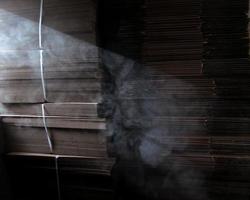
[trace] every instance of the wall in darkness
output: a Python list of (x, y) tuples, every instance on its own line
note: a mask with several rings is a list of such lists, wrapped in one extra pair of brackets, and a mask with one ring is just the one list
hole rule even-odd
[(9, 181), (8, 183), (7, 173), (5, 167), (3, 156), (4, 150), (4, 140), (1, 127), (0, 128), (0, 199), (3, 200), (9, 200), (10, 198)]

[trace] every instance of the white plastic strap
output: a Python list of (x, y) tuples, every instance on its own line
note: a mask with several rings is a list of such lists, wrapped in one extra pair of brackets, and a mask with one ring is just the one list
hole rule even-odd
[(40, 50), (40, 68), (41, 76), (42, 86), (43, 94), (45, 102), (47, 102), (47, 97), (46, 88), (44, 76), (44, 72), (43, 57), (43, 50)]
[(51, 138), (51, 136), (47, 127), (46, 117), (45, 112), (45, 106), (46, 105), (42, 104), (42, 114), (43, 124), (44, 126), (47, 139), (51, 154), (52, 152), (53, 154), (53, 146)]
[(42, 49), (42, 28), (43, 16), (43, 12), (44, 0), (41, 0), (40, 3), (40, 8), (39, 23), (39, 48)]
[(56, 174), (57, 188), (58, 196), (58, 200), (61, 200), (61, 194), (60, 181), (59, 172), (59, 168), (58, 161), (59, 157), (58, 154), (55, 158), (55, 166)]
[(43, 53), (42, 36), (42, 28), (43, 16), (43, 12), (44, 0), (41, 0), (40, 3), (40, 7), (39, 24), (39, 47), (40, 51), (39, 49), (40, 57), (40, 68), (41, 76), (42, 86), (43, 94), (45, 102), (47, 101), (46, 87), (45, 83), (44, 74), (44, 68), (43, 57)]

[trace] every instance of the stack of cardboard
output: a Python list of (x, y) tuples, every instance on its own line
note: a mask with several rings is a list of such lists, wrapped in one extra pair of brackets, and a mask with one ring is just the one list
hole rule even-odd
[[(46, 153), (50, 153), (50, 149), (48, 143), (44, 126), (47, 127), (53, 143), (53, 153), (57, 154), (68, 155), (103, 157), (107, 157), (106, 146), (106, 123), (104, 119), (97, 117), (97, 104), (91, 103), (77, 104), (57, 103), (59, 104), (49, 103), (45, 105), (46, 115), (46, 119), (42, 116), (41, 105), (31, 104), (33, 105), (4, 105), (3, 108), (4, 112), (9, 113), (2, 118), (4, 125), (5, 131), (6, 151), (11, 152)], [(27, 113), (27, 115), (20, 115), (20, 113)], [(46, 120), (46, 124), (43, 123), (44, 119)]]
[[(249, 39), (248, 16), (249, 4), (248, 0), (239, 1), (235, 0), (145, 0), (137, 9), (143, 14), (139, 16), (127, 10), (126, 15), (132, 16), (125, 22), (133, 24), (143, 20), (143, 24), (129, 34), (129, 40), (120, 40), (121, 36), (120, 32), (113, 32), (117, 39), (108, 43), (111, 47), (116, 46), (113, 51), (120, 54), (116, 61), (113, 56), (107, 63), (116, 85), (114, 95), (116, 106), (113, 122), (115, 128), (113, 138), (116, 155), (120, 158), (114, 173), (123, 175), (118, 177), (124, 181), (121, 185), (121, 196), (126, 196), (140, 194), (135, 198), (171, 199), (246, 199), (250, 196), (247, 190), (250, 181), (242, 174), (249, 171), (249, 87)], [(123, 43), (134, 44), (129, 41), (138, 41), (137, 59), (130, 60), (130, 56), (123, 52)], [(116, 11), (114, 17), (124, 19), (123, 15)], [(132, 27), (121, 23), (120, 30)], [(134, 33), (141, 33), (141, 39), (137, 40)], [(129, 2), (119, 1), (121, 5)], [(129, 169), (127, 174), (124, 169)]]
[(202, 1), (198, 0), (188, 1), (181, 0), (175, 1), (160, 1), (146, 0), (144, 6), (143, 27), (142, 31), (144, 35), (141, 45), (141, 69), (136, 76), (126, 79), (118, 90), (118, 97), (121, 101), (120, 105), (122, 112), (122, 122), (125, 128), (140, 133), (139, 138), (153, 138), (157, 141), (150, 141), (155, 145), (165, 146), (168, 151), (183, 153), (184, 152), (209, 153), (210, 143), (208, 132), (208, 120), (207, 111), (210, 107), (209, 99), (214, 99), (215, 95), (215, 83), (212, 78), (204, 76), (202, 60), (203, 56), (203, 35), (201, 27), (202, 21), (201, 17), (202, 5)]
[[(92, 1), (75, 1), (71, 3), (67, 2), (53, 1), (44, 1), (42, 15), (40, 18), (40, 1), (25, 1), (20, 8), (21, 1), (13, 1), (9, 0), (1, 3), (1, 16), (3, 20), (1, 24), (1, 32), (3, 43), (0, 54), (1, 60), (1, 102), (6, 103), (40, 103), (44, 101), (44, 92), (40, 81), (43, 81), (46, 93), (46, 100), (50, 102), (99, 102), (101, 85), (100, 81), (101, 77), (101, 72), (99, 66), (99, 52), (96, 43), (96, 33), (95, 29), (96, 23), (96, 4)], [(39, 31), (39, 24), (42, 23)], [(41, 57), (41, 48), (43, 51)], [(69, 7), (71, 12), (68, 12)], [(41, 66), (43, 70), (41, 73)]]
[[(101, 176), (110, 177), (113, 159), (108, 157), (106, 139), (106, 119), (98, 117), (98, 105), (102, 100), (102, 71), (100, 67), (99, 49), (97, 45), (96, 22), (97, 1), (93, 0), (75, 0), (71, 1), (45, 0), (9, 0), (0, 2), (1, 37), (0, 58), (0, 112), (4, 128), (5, 142), (5, 150), (7, 154), (11, 153), (11, 160), (18, 165), (10, 168), (10, 174), (18, 172), (20, 176), (28, 176), (27, 181), (20, 179), (27, 188), (41, 180), (31, 178), (39, 177), (39, 173), (43, 171), (43, 167), (34, 163), (42, 159), (42, 166), (56, 170), (62, 177), (63, 185), (66, 189), (62, 196), (66, 199), (71, 199), (71, 194), (78, 190), (79, 198), (83, 195), (89, 196), (87, 190), (81, 184), (80, 178), (87, 176), (95, 178)], [(98, 190), (94, 193), (89, 192), (97, 198), (102, 196), (101, 185)], [(48, 178), (47, 186), (55, 187), (54, 182)], [(30, 194), (27, 190), (22, 198), (30, 198)], [(50, 172), (45, 171), (42, 175), (46, 178), (50, 176)], [(91, 187), (94, 189), (98, 182), (96, 178)], [(18, 181), (18, 176), (12, 176), (14, 183)], [(38, 187), (34, 190), (42, 192), (44, 188)], [(33, 169), (33, 174), (28, 173), (28, 169)], [(58, 163), (50, 161), (56, 158)], [(24, 169), (20, 167), (21, 163), (25, 165)], [(18, 183), (15, 188), (22, 187)], [(111, 186), (110, 183), (103, 188)], [(65, 179), (62, 175), (65, 171)], [(74, 177), (79, 178), (79, 182)]]
[[(51, 1), (24, 1), (24, 5), (20, 7), (21, 1), (14, 1), (10, 0), (1, 3), (1, 11), (3, 16), (1, 34), (5, 37), (4, 44), (1, 48), (1, 104), (1, 113), (6, 129), (8, 152), (19, 151), (37, 153), (48, 153), (44, 131), (45, 126), (55, 129), (55, 134), (51, 132), (55, 145), (55, 152), (77, 155), (93, 155), (86, 153), (81, 153), (80, 149), (84, 148), (96, 151), (100, 148), (102, 157), (105, 153), (105, 134), (101, 133), (105, 128), (105, 120), (98, 118), (97, 106), (101, 99), (101, 71), (99, 67), (99, 54), (96, 42), (96, 7), (95, 2), (90, 0), (69, 2)], [(90, 138), (90, 144), (82, 147), (80, 141), (84, 138)], [(24, 27), (14, 27), (20, 22)], [(59, 150), (60, 148), (69, 150)]]

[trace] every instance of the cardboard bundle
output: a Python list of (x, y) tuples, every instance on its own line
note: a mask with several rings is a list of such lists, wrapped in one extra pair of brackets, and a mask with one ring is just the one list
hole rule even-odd
[[(102, 71), (100, 67), (100, 57), (97, 42), (96, 24), (97, 18), (97, 2), (93, 0), (76, 0), (70, 1), (48, 0), (8, 0), (0, 2), (0, 40), (2, 44), (0, 48), (0, 113), (3, 126), (6, 153), (9, 172), (13, 185), (14, 199), (80, 199), (84, 198), (99, 199), (112, 196), (112, 191), (110, 177), (111, 170), (114, 160), (107, 155), (107, 131), (106, 120), (98, 116), (98, 105), (102, 100)], [(99, 183), (103, 179), (103, 184)]]
[[(122, 196), (139, 198), (168, 199), (249, 199), (249, 182), (244, 175), (244, 169), (249, 170), (249, 76), (249, 1), (225, 0), (147, 0), (139, 6), (141, 15), (137, 15), (127, 9), (126, 16), (130, 16), (129, 20), (117, 11), (113, 14), (116, 18), (123, 19), (119, 30), (130, 30), (127, 35), (127, 40), (122, 40), (121, 32), (110, 29), (106, 36), (117, 39), (109, 42), (107, 46), (124, 58), (116, 61), (110, 59), (108, 63), (115, 82), (115, 90), (114, 95), (116, 106), (115, 118), (112, 123), (116, 125), (113, 138), (114, 146), (113, 152), (119, 159), (114, 173), (121, 174), (126, 186), (120, 185)], [(132, 45), (130, 52), (137, 53), (136, 59), (123, 53), (124, 43)], [(134, 25), (143, 20), (143, 24), (135, 29), (129, 29)], [(118, 1), (122, 5), (132, 5), (127, 1)], [(137, 33), (141, 33), (141, 39), (137, 39)], [(136, 52), (132, 50), (134, 46), (138, 47)], [(113, 71), (113, 62), (116, 67)], [(136, 45), (131, 41), (137, 41)]]
[[(214, 99), (216, 94), (215, 82), (211, 77), (204, 76), (203, 71), (202, 59), (203, 55), (203, 35), (201, 27), (202, 21), (201, 17), (202, 5), (202, 1), (198, 0), (190, 1), (185, 1), (181, 0), (175, 1), (155, 1), (147, 0), (142, 7), (143, 9), (143, 26), (140, 28), (143, 33), (143, 39), (141, 42), (141, 62), (137, 68), (137, 64), (131, 69), (127, 79), (124, 79), (116, 94), (119, 101), (119, 107), (121, 111), (121, 123), (124, 128), (124, 138), (128, 140), (138, 140), (149, 145), (158, 147), (163, 151), (166, 156), (174, 152), (182, 153), (187, 152), (203, 153), (208, 154), (210, 149), (208, 130), (208, 119), (207, 110), (212, 108), (208, 99)], [(142, 154), (140, 145), (135, 142), (135, 148)], [(130, 131), (138, 136), (131, 135)]]
[(106, 146), (106, 120), (98, 117), (97, 111), (98, 107), (97, 103), (45, 103), (43, 109), (41, 104), (1, 104), (2, 117), (2, 121), (4, 125), (5, 138), (6, 144), (5, 144), (7, 152), (15, 152), (50, 153), (51, 151), (46, 133), (50, 134), (54, 148), (53, 152), (57, 154), (89, 156), (100, 157), (107, 157)]
[[(1, 97), (0, 101), (4, 103), (39, 103), (44, 102), (45, 95), (48, 102), (99, 102), (101, 97), (100, 94), (101, 86), (100, 82), (101, 76), (101, 72), (99, 66), (99, 53), (96, 41), (96, 7), (95, 2), (90, 0), (82, 1), (74, 1), (70, 3), (57, 1), (44, 1), (42, 5), (40, 0), (32, 1), (25, 1), (22, 7), (18, 6), (24, 2), (19, 0), (12, 1), (11, 0), (1, 3), (1, 11), (0, 15), (3, 20), (1, 24), (1, 33), (3, 42), (0, 53), (1, 87), (0, 89)], [(70, 13), (67, 11), (70, 7)]]
[(99, 65), (99, 53), (96, 40), (96, 2), (91, 0), (64, 2), (55, 0), (51, 1), (27, 1), (11, 0), (0, 3), (1, 11), (0, 15), (3, 19), (2, 28), (0, 33), (5, 38), (0, 52), (1, 62), (0, 69), (1, 79), (0, 90), (1, 114), (5, 129), (7, 152), (49, 153), (48, 143), (45, 133), (49, 131), (55, 147), (55, 153), (59, 154), (93, 156), (106, 156), (105, 133), (106, 126), (105, 120), (98, 117), (97, 107), (101, 99), (101, 85), (102, 75)]
[(202, 51), (202, 34), (200, 28), (201, 23), (200, 18), (201, 0), (187, 1), (180, 0), (176, 1), (156, 1), (147, 0), (145, 3), (145, 16), (144, 23), (145, 35), (143, 53), (145, 61), (151, 61), (160, 62), (160, 64), (165, 61), (186, 60), (197, 60), (201, 59)]

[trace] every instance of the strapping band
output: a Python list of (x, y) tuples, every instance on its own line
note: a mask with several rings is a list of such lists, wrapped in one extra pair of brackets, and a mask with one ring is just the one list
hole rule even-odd
[(44, 101), (47, 102), (47, 97), (46, 88), (44, 76), (44, 72), (43, 57), (43, 50), (40, 50), (40, 68), (41, 76), (42, 86)]
[(40, 8), (39, 23), (39, 48), (42, 49), (42, 28), (43, 16), (43, 12), (44, 0), (41, 0), (40, 3)]
[(43, 123), (47, 139), (51, 154), (52, 152), (53, 154), (53, 145), (52, 141), (51, 136), (47, 127), (46, 117), (45, 112), (45, 106), (46, 105), (42, 104), (42, 115)]
[[(41, 77), (42, 87), (44, 99), (45, 103), (47, 100), (46, 88), (45, 84), (44, 73), (43, 56), (42, 36), (42, 30), (43, 12), (44, 0), (41, 0), (40, 3), (40, 7), (39, 24), (39, 43), (40, 63), (40, 67)], [(46, 105), (42, 104), (42, 117), (45, 131), (51, 153), (53, 153), (53, 147), (51, 137), (47, 127), (47, 125), (45, 113), (45, 106)]]
[(40, 61), (40, 68), (41, 76), (42, 86), (44, 101), (47, 102), (47, 98), (46, 87), (44, 76), (44, 68), (43, 57), (43, 53), (42, 36), (42, 28), (43, 18), (43, 14), (44, 0), (41, 0), (40, 4), (40, 8), (39, 23), (39, 45)]
[[(42, 35), (42, 28), (43, 16), (43, 12), (44, 0), (41, 0), (40, 8), (39, 27), (39, 44), (40, 62), (40, 69), (41, 75), (42, 87), (44, 99), (45, 102), (47, 102), (47, 97), (45, 81), (44, 76), (44, 71), (43, 54)], [(46, 117), (45, 112), (45, 104), (42, 104), (42, 115), (43, 123), (47, 139), (51, 154), (52, 152), (53, 154), (53, 145), (50, 133), (47, 127)], [(58, 160), (59, 156), (56, 156), (55, 158), (55, 162), (56, 178), (57, 184), (58, 200), (61, 200), (60, 181), (59, 175), (59, 171)]]

